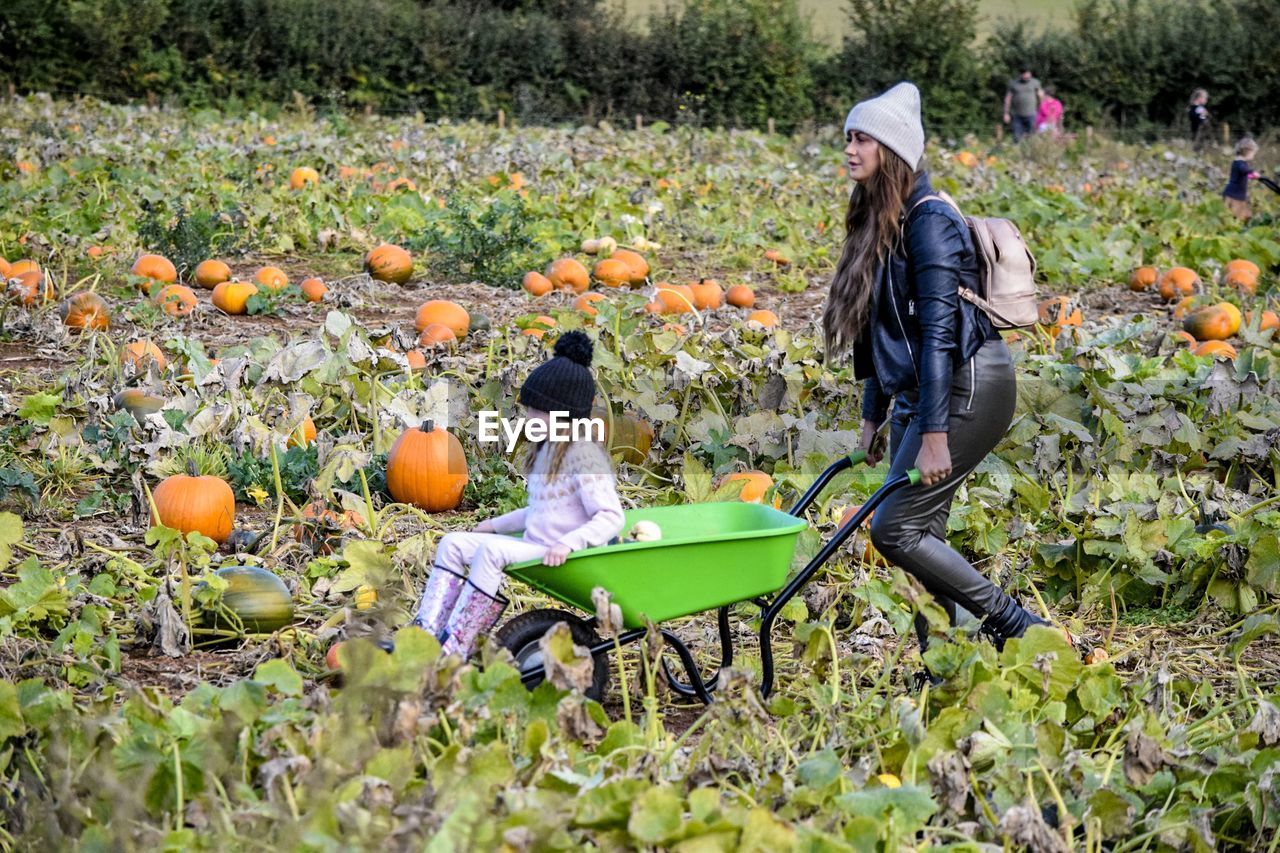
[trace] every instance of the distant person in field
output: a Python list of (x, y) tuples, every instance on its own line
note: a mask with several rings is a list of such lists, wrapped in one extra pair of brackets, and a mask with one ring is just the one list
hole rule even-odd
[(1036, 126), (1036, 119), (1043, 92), (1040, 81), (1034, 77), (1030, 68), (1024, 66), (1018, 77), (1009, 82), (1004, 101), (1004, 123), (1012, 126), (1013, 138), (1016, 142), (1033, 133)]
[(1210, 113), (1207, 108), (1208, 98), (1208, 91), (1202, 88), (1197, 88), (1192, 94), (1188, 108), (1188, 113), (1192, 142), (1197, 151), (1203, 149), (1208, 140), (1209, 133)]
[(1258, 144), (1251, 138), (1245, 137), (1238, 142), (1235, 148), (1236, 158), (1232, 164), (1228, 182), (1223, 191), (1224, 202), (1231, 213), (1240, 220), (1248, 220), (1252, 215), (1251, 205), (1248, 200), (1248, 181), (1259, 178), (1259, 173), (1253, 169), (1251, 162), (1259, 150)]
[(1055, 96), (1054, 87), (1046, 87), (1037, 112), (1035, 121), (1037, 133), (1058, 137), (1062, 132), (1063, 105)]
[[(846, 234), (823, 313), (824, 353), (830, 363), (849, 357), (863, 386), (860, 447), (876, 465), (884, 455), (875, 436), (888, 420), (891, 463), (887, 480), (919, 468), (921, 484), (892, 493), (878, 508), (869, 528), (872, 542), (886, 558), (918, 579), (956, 624), (958, 604), (984, 620), (984, 629), (999, 642), (1022, 635), (1030, 626), (1048, 624), (995, 585), (947, 542), (947, 521), (955, 493), (1005, 435), (1013, 417), (1017, 395), (1015, 370), (1008, 346), (983, 310), (958, 295), (960, 285), (980, 292), (979, 257), (965, 219), (935, 193), (922, 163), (925, 147), (919, 90), (902, 82), (880, 96), (854, 105), (844, 124), (848, 173), (854, 182), (845, 216)], [(922, 648), (928, 641), (928, 622), (917, 612), (916, 626)]]

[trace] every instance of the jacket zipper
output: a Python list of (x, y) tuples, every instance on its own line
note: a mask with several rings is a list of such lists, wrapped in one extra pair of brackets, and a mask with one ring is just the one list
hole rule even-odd
[(914, 359), (914, 355), (896, 300), (896, 291), (893, 280), (892, 273), (892, 252), (886, 262), (886, 269), (888, 273), (890, 288), (890, 297), (899, 326), (911, 360), (918, 387), (919, 385), (919, 377), (918, 368)]
[(974, 396), (976, 389), (976, 369), (975, 360), (976, 356), (969, 359), (971, 378), (971, 388), (967, 406), (967, 410), (972, 410)]

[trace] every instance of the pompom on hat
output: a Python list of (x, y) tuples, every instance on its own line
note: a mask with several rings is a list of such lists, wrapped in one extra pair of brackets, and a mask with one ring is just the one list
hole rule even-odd
[(548, 412), (567, 411), (572, 418), (584, 418), (590, 415), (596, 392), (596, 384), (590, 368), (593, 357), (593, 344), (586, 334), (576, 329), (560, 335), (554, 346), (555, 356), (531, 371), (520, 391), (519, 404)]
[(867, 134), (902, 158), (913, 171), (917, 171), (924, 152), (925, 143), (921, 117), (920, 94), (916, 86), (908, 82), (901, 82), (877, 97), (857, 103), (849, 113), (844, 124), (844, 132), (857, 131)]

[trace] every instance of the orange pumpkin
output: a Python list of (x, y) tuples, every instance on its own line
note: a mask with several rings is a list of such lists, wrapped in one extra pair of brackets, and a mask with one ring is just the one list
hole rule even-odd
[(389, 451), (386, 467), (387, 490), (397, 502), (411, 504), (429, 512), (440, 512), (455, 509), (460, 502), (468, 479), (467, 461), (461, 444), (456, 437), (428, 420), (420, 428), (407, 430), (396, 440)]
[(1238, 333), (1243, 321), (1243, 317), (1241, 312), (1238, 307), (1229, 302), (1222, 302), (1215, 306), (1227, 314), (1230, 325), (1230, 330), (1229, 334), (1233, 336)]
[(214, 259), (207, 259), (197, 265), (195, 272), (195, 280), (197, 285), (205, 289), (211, 289), (221, 282), (230, 280), (232, 274), (230, 268), (225, 262)]
[(29, 259), (21, 259), (11, 263), (5, 276), (12, 277), (17, 277), (29, 272), (41, 272), (41, 269), (37, 262)]
[(767, 490), (773, 486), (773, 480), (767, 473), (757, 470), (734, 472), (723, 479), (722, 484), (742, 480), (746, 481), (739, 496), (740, 501), (762, 503)]
[(1224, 269), (1224, 273), (1228, 275), (1235, 273), (1239, 273), (1254, 279), (1258, 278), (1261, 273), (1259, 266), (1251, 261), (1243, 259), (1235, 259), (1228, 262)]
[(978, 158), (971, 151), (963, 150), (956, 154), (956, 160), (962, 165), (970, 169), (977, 167), (979, 163)]
[(533, 297), (540, 297), (545, 295), (553, 289), (553, 285), (549, 279), (536, 271), (529, 271), (524, 276), (522, 280), (522, 288)]
[(745, 308), (753, 308), (755, 301), (754, 292), (747, 286), (743, 284), (735, 284), (730, 287), (727, 292), (726, 297), (727, 302), (734, 307)]
[(764, 257), (768, 260), (773, 262), (778, 266), (787, 266), (791, 263), (790, 259), (786, 257), (777, 249), (769, 249), (764, 253)]
[(458, 339), (452, 328), (441, 323), (430, 323), (422, 330), (417, 343), (425, 348), (454, 346)]
[(598, 406), (593, 408), (591, 417), (602, 421), (604, 425), (604, 442), (611, 455), (616, 456), (632, 465), (642, 464), (646, 459), (653, 442), (654, 432), (652, 425), (645, 419), (629, 413), (614, 415), (606, 407)]
[(616, 258), (606, 258), (597, 263), (593, 271), (593, 275), (602, 286), (613, 288), (629, 287), (632, 279), (632, 269), (624, 260)]
[(132, 365), (135, 370), (139, 372), (145, 370), (148, 362), (154, 362), (158, 371), (163, 371), (167, 363), (164, 353), (156, 344), (148, 340), (139, 340), (127, 344), (121, 351), (121, 365)]
[(724, 303), (724, 291), (718, 282), (712, 279), (703, 278), (699, 282), (688, 285), (692, 292), (695, 307), (700, 310), (712, 310), (720, 308)]
[(1081, 310), (1073, 304), (1067, 296), (1057, 296), (1041, 302), (1039, 306), (1039, 323), (1052, 337), (1056, 338), (1064, 327), (1079, 327), (1083, 321), (1083, 316)]
[(1193, 349), (1193, 353), (1198, 356), (1208, 356), (1216, 358), (1221, 357), (1230, 360), (1234, 360), (1237, 356), (1237, 352), (1234, 347), (1224, 341), (1216, 340), (1209, 340), (1201, 343)]
[[(864, 536), (863, 563), (871, 565), (888, 566), (888, 562), (873, 545), (868, 534)], [(838, 526), (843, 527), (861, 510), (862, 505), (849, 506), (843, 513)], [(874, 516), (874, 511), (863, 521), (862, 528), (869, 528), (871, 520)]]
[(565, 257), (556, 260), (549, 266), (546, 276), (553, 288), (571, 290), (577, 293), (585, 292), (590, 286), (590, 278), (585, 266), (573, 258)]
[(317, 429), (313, 420), (310, 416), (306, 416), (298, 428), (291, 432), (287, 443), (287, 447), (299, 447), (306, 448), (314, 441), (317, 435)]
[(1172, 310), (1172, 317), (1178, 320), (1182, 320), (1197, 307), (1197, 297), (1193, 296), (1187, 296), (1178, 301)]
[(7, 295), (26, 306), (31, 306), (40, 301), (51, 299), (54, 295), (52, 283), (47, 281), (42, 271), (36, 270), (30, 270), (8, 278)]
[(1187, 267), (1174, 267), (1164, 273), (1159, 282), (1158, 291), (1161, 297), (1167, 302), (1172, 302), (1194, 293), (1200, 282), (1199, 275)]
[(650, 266), (643, 256), (632, 250), (624, 249), (617, 249), (611, 254), (611, 259), (621, 261), (629, 269), (629, 283), (632, 288), (638, 288), (644, 284), (650, 272)]
[(306, 301), (313, 303), (320, 303), (328, 292), (328, 288), (320, 278), (312, 277), (302, 281), (300, 287)]
[(597, 292), (587, 292), (578, 296), (573, 303), (573, 308), (576, 310), (593, 317), (598, 315), (598, 309), (595, 308), (592, 303), (605, 299), (604, 294)]
[(532, 324), (522, 330), (523, 335), (539, 338), (543, 338), (546, 332), (556, 327), (557, 323), (555, 319), (546, 315), (541, 315), (533, 319)]
[(1194, 349), (1199, 343), (1194, 336), (1184, 330), (1179, 329), (1169, 333), (1174, 339), (1187, 345), (1189, 348)]
[(402, 284), (410, 279), (413, 269), (413, 262), (410, 253), (399, 246), (384, 243), (369, 252), (365, 260), (365, 270), (376, 280), (392, 283)]
[(161, 307), (164, 312), (170, 316), (183, 317), (190, 315), (196, 309), (197, 301), (195, 293), (188, 287), (178, 284), (171, 284), (163, 287), (154, 298), (155, 303)]
[(254, 278), (255, 283), (272, 292), (276, 292), (288, 287), (289, 281), (287, 274), (279, 268), (274, 266), (264, 266), (257, 271)]
[(667, 332), (671, 332), (680, 336), (684, 336), (687, 332), (686, 328), (683, 324), (670, 322), (665, 322), (660, 326), (660, 331)]
[(86, 291), (72, 295), (61, 306), (60, 313), (63, 324), (74, 330), (107, 330), (110, 324), (110, 311), (104, 300), (95, 293)]
[(216, 285), (211, 295), (212, 304), (227, 314), (232, 315), (241, 315), (247, 312), (247, 300), (258, 292), (257, 286), (251, 282), (227, 281)]
[(145, 294), (149, 292), (154, 283), (166, 284), (175, 282), (177, 278), (177, 272), (172, 262), (160, 255), (154, 254), (143, 254), (136, 260), (131, 268), (131, 274), (148, 280), (139, 284), (140, 291)]
[(1141, 266), (1134, 270), (1129, 281), (1129, 289), (1136, 292), (1142, 292), (1150, 289), (1157, 283), (1159, 276), (1158, 270), (1154, 267), (1150, 266)]
[(775, 313), (766, 309), (754, 310), (747, 316), (746, 321), (749, 324), (756, 324), (765, 329), (773, 328), (777, 326), (779, 319)]
[(1223, 279), (1224, 283), (1234, 288), (1243, 295), (1253, 295), (1257, 289), (1260, 270), (1256, 264), (1246, 260), (1237, 259), (1229, 262), (1224, 269)]
[(298, 190), (309, 184), (318, 185), (320, 181), (319, 173), (313, 168), (309, 167), (297, 167), (292, 172), (290, 178), (290, 187), (294, 190)]
[(694, 294), (690, 286), (686, 285), (678, 285), (662, 282), (656, 285), (655, 300), (662, 305), (661, 313), (670, 314), (679, 314), (693, 311), (695, 307)]
[(2, 256), (0, 256), (0, 278), (9, 279), (11, 267), (10, 263)]
[(155, 511), (152, 522), (185, 532), (198, 532), (221, 544), (232, 532), (235, 516), (235, 501), (231, 487), (223, 480), (214, 476), (197, 474), (194, 464), (190, 462), (187, 473), (170, 476), (160, 483), (153, 492)]
[(1238, 320), (1219, 305), (1201, 307), (1188, 314), (1183, 321), (1183, 328), (1199, 341), (1224, 340), (1232, 336), (1234, 324), (1238, 331)]
[(424, 369), (426, 365), (426, 360), (425, 355), (421, 350), (415, 349), (406, 352), (405, 354), (408, 365), (411, 371)]
[[(1263, 310), (1259, 319), (1259, 331), (1264, 331), (1272, 329), (1280, 329), (1280, 318), (1275, 311), (1268, 310)], [(1254, 321), (1254, 315), (1252, 311), (1247, 316), (1247, 321), (1251, 326)]]
[(296, 526), (296, 539), (317, 554), (324, 555), (331, 554), (340, 543), (344, 531), (359, 529), (364, 521), (363, 516), (354, 510), (338, 511), (329, 509), (322, 501), (316, 501), (305, 506), (301, 512), (302, 522)]
[(441, 324), (451, 329), (457, 339), (461, 340), (467, 336), (470, 326), (470, 315), (461, 305), (448, 300), (431, 300), (420, 305), (415, 314), (415, 330), (420, 333), (433, 324)]

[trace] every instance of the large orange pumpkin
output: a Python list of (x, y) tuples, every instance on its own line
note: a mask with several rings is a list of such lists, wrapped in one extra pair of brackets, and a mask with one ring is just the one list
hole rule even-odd
[(258, 292), (257, 286), (251, 282), (227, 281), (216, 285), (211, 296), (212, 304), (227, 314), (238, 315), (247, 313), (247, 300)]
[(724, 303), (724, 291), (718, 282), (712, 279), (703, 278), (697, 282), (689, 285), (693, 295), (694, 306), (700, 310), (714, 310), (720, 308)]
[(170, 476), (160, 483), (153, 492), (156, 513), (153, 522), (188, 533), (196, 531), (221, 544), (232, 532), (235, 516), (235, 500), (231, 487), (220, 478), (208, 475), (199, 476), (193, 463), (188, 466), (188, 473)]
[(668, 314), (677, 314), (691, 312), (695, 307), (694, 293), (691, 287), (687, 285), (679, 285), (663, 282), (656, 285), (655, 300), (662, 304), (661, 313)]
[(556, 260), (549, 266), (546, 276), (554, 288), (570, 290), (577, 293), (585, 292), (590, 286), (590, 279), (587, 269), (577, 259), (565, 257)]
[(328, 288), (320, 278), (310, 277), (302, 281), (300, 285), (301, 290), (304, 297), (308, 302), (315, 303), (320, 303), (328, 292)]
[(402, 284), (410, 279), (413, 269), (413, 262), (410, 253), (399, 246), (384, 243), (369, 252), (365, 260), (365, 270), (376, 280), (392, 283)]
[(86, 291), (72, 295), (61, 306), (60, 313), (63, 324), (74, 330), (107, 330), (110, 324), (110, 311), (104, 300), (95, 293)]
[(1132, 291), (1141, 292), (1151, 289), (1157, 283), (1159, 276), (1158, 270), (1154, 267), (1150, 266), (1141, 266), (1134, 270), (1129, 281), (1129, 286)]
[(438, 428), (428, 419), (421, 428), (406, 430), (393, 444), (387, 457), (386, 478), (388, 491), (396, 501), (414, 505), (429, 512), (450, 511), (458, 506), (468, 479), (467, 461), (461, 444), (456, 437), (443, 428)]
[(177, 272), (172, 262), (160, 255), (154, 254), (143, 254), (136, 260), (131, 269), (133, 275), (142, 277), (148, 280), (139, 284), (139, 288), (144, 294), (149, 292), (154, 283), (158, 282), (162, 284), (173, 283), (177, 278)]
[(195, 280), (197, 285), (205, 289), (212, 289), (218, 284), (231, 278), (231, 269), (225, 262), (214, 259), (207, 259), (197, 265), (195, 272)]
[(1237, 352), (1234, 347), (1224, 341), (1216, 340), (1209, 340), (1201, 343), (1193, 349), (1193, 353), (1198, 356), (1210, 356), (1216, 358), (1221, 357), (1230, 360), (1234, 360), (1237, 356)]
[(1164, 273), (1159, 282), (1158, 291), (1161, 297), (1167, 302), (1173, 302), (1183, 297), (1194, 293), (1200, 282), (1199, 275), (1187, 267), (1174, 267)]
[(611, 258), (623, 262), (628, 268), (630, 275), (629, 283), (632, 288), (638, 288), (644, 284), (650, 272), (650, 267), (648, 263), (641, 255), (634, 251), (626, 249), (618, 249), (612, 253)]
[(164, 353), (154, 342), (147, 340), (139, 340), (127, 344), (121, 351), (121, 365), (132, 365), (136, 371), (144, 371), (148, 362), (154, 362), (159, 371), (163, 371), (167, 363)]
[(9, 277), (16, 277), (29, 272), (42, 272), (38, 263), (29, 259), (21, 259), (11, 263), (6, 274)]
[(757, 470), (732, 473), (723, 479), (722, 484), (739, 480), (745, 480), (746, 482), (739, 496), (740, 501), (762, 503), (766, 492), (773, 484), (773, 480), (767, 473)]
[(1187, 315), (1183, 321), (1183, 328), (1199, 341), (1224, 340), (1234, 335), (1233, 324), (1238, 331), (1239, 320), (1219, 305), (1214, 305), (1197, 309)]
[(163, 287), (156, 295), (154, 300), (166, 314), (176, 317), (184, 317), (189, 315), (196, 309), (197, 301), (195, 293), (188, 287), (178, 284), (171, 284)]
[(447, 300), (431, 300), (420, 305), (415, 314), (415, 330), (420, 333), (433, 323), (447, 326), (459, 340), (467, 336), (470, 326), (470, 315), (464, 308), (455, 302)]

